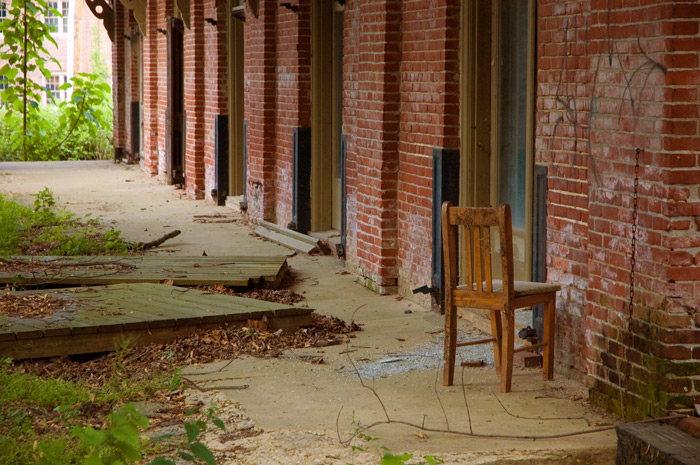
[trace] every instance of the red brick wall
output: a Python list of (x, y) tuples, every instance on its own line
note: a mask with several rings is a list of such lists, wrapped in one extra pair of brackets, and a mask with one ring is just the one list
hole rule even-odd
[(164, 126), (159, 126), (160, 115), (161, 109), (159, 105), (160, 100), (158, 80), (161, 74), (164, 78), (165, 72), (158, 68), (160, 62), (163, 67), (166, 62), (159, 57), (159, 43), (164, 41), (165, 37), (156, 31), (156, 28), (164, 28), (164, 17), (157, 14), (160, 7), (158, 2), (148, 2), (147, 9), (147, 17), (146, 34), (143, 38), (144, 45), (143, 68), (144, 77), (143, 90), (144, 95), (143, 104), (143, 142), (142, 154), (144, 161), (143, 165), (145, 172), (151, 175), (158, 175), (158, 163), (159, 153), (158, 148), (159, 132), (164, 132)]
[(204, 18), (214, 18), (218, 23), (215, 27), (209, 24), (205, 24), (204, 37), (204, 88), (199, 90), (203, 93), (205, 101), (204, 160), (205, 177), (204, 182), (204, 193), (206, 198), (211, 199), (211, 192), (215, 187), (215, 116), (228, 114), (227, 81), (228, 83), (227, 56), (227, 28), (228, 14), (226, 2), (218, 2), (214, 0), (207, 0), (204, 4)]
[(412, 288), (425, 284), (431, 285), (432, 265), (432, 166), (433, 148), (459, 149), (459, 45), (460, 7), (455, 1), (427, 2), (423, 0), (404, 1), (401, 73), (401, 107), (399, 152), (400, 157), (398, 197), (399, 253), (399, 265), (400, 285), (406, 293)]
[(127, 65), (125, 32), (126, 14), (120, 2), (115, 6), (114, 15), (115, 41), (112, 47), (112, 54), (113, 80), (112, 85), (114, 126), (113, 133), (113, 143), (115, 151), (128, 150), (126, 128), (128, 127), (127, 110), (129, 100), (126, 92), (128, 83), (124, 80), (125, 72), (125, 66)]
[[(699, 397), (700, 387), (690, 377), (700, 375), (700, 331), (696, 315), (699, 302), (697, 249), (698, 179), (698, 81), (699, 5), (688, 2), (618, 2), (613, 10), (603, 1), (542, 2), (539, 14), (537, 159), (549, 165), (548, 228), (548, 277), (565, 285), (558, 303), (558, 357), (563, 367), (587, 373), (592, 399), (631, 418), (657, 415), (671, 409), (689, 408)], [(630, 293), (635, 174), (639, 176), (633, 312), (629, 305)], [(635, 169), (638, 148), (639, 168)]]
[(276, 11), (277, 16), (275, 62), (277, 71), (276, 86), (276, 124), (274, 136), (276, 141), (276, 159), (274, 175), (275, 183), (275, 222), (285, 226), (292, 221), (293, 163), (293, 131), (295, 127), (311, 127), (311, 2), (299, 2), (298, 12), (281, 7)]
[(354, 164), (354, 193), (356, 205), (354, 232), (357, 272), (367, 285), (383, 293), (396, 289), (398, 275), (397, 260), (398, 245), (397, 196), (399, 159), (398, 154), (400, 79), (401, 1), (383, 2), (362, 2), (358, 5), (361, 28), (350, 32), (358, 35), (357, 92), (354, 99), (356, 106), (356, 128), (346, 128), (353, 137), (352, 151), (347, 154)]
[(244, 61), (246, 70), (244, 111), (248, 126), (247, 133), (248, 156), (247, 165), (247, 196), (250, 215), (255, 218), (273, 219), (275, 204), (275, 136), (276, 76), (275, 58), (276, 54), (276, 23), (278, 6), (277, 2), (261, 1), (259, 5), (259, 16), (255, 19), (248, 8), (246, 15)]
[(214, 26), (204, 22), (204, 2), (190, 2), (190, 28), (185, 24), (183, 39), (184, 61), (184, 107), (186, 115), (185, 154), (185, 187), (188, 197), (196, 199), (204, 198), (205, 117), (205, 34)]
[(585, 370), (585, 349), (586, 293), (588, 289), (588, 210), (589, 114), (591, 78), (591, 62), (584, 41), (588, 39), (590, 15), (588, 11), (589, 0), (571, 2), (542, 2), (539, 11), (538, 33), (536, 163), (548, 165), (547, 234), (547, 257), (548, 279), (562, 284), (562, 290), (558, 296), (558, 327), (555, 356), (560, 366), (565, 368), (570, 376), (583, 380)]

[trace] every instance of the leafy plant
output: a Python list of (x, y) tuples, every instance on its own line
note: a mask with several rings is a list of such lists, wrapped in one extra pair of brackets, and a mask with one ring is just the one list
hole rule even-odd
[(0, 75), (6, 78), (6, 87), (0, 94), (0, 101), (5, 102), (1, 112), (2, 122), (0, 126), (0, 160), (56, 160), (106, 158), (112, 153), (112, 122), (111, 89), (106, 79), (106, 67), (95, 49), (92, 58), (96, 73), (79, 73), (57, 88), (71, 97), (54, 105), (42, 105), (44, 98), (50, 103), (56, 103), (52, 94), (45, 86), (32, 78), (37, 70), (47, 82), (52, 76), (46, 64), (54, 63), (60, 67), (59, 62), (51, 56), (46, 47), (47, 42), (57, 46), (50, 29), (40, 18), (50, 15), (60, 18), (61, 14), (45, 0), (13, 0), (6, 19), (0, 22), (0, 34), (4, 36), (0, 50), (0, 61), (5, 63), (0, 69)]
[(111, 228), (106, 230), (100, 228), (99, 221), (88, 216), (77, 217), (71, 212), (56, 209), (56, 202), (51, 191), (47, 188), (34, 195), (33, 210), (6, 199), (0, 195), (0, 234), (3, 239), (0, 243), (0, 256), (29, 254), (30, 255), (89, 255), (124, 254), (139, 248), (135, 245), (122, 239), (120, 231)]
[[(364, 447), (357, 445), (357, 439), (365, 441), (369, 443), (377, 441), (381, 438), (371, 436), (363, 433), (359, 423), (356, 419), (353, 411), (351, 423), (353, 427), (352, 440), (350, 443), (351, 451), (351, 463), (347, 465), (354, 465), (354, 455), (356, 451), (367, 451)], [(380, 463), (380, 465), (406, 465), (406, 462), (413, 458), (413, 454), (407, 453), (396, 455), (391, 452), (387, 447), (383, 445), (379, 447)], [(441, 459), (432, 455), (427, 455), (422, 457), (424, 461), (413, 462), (413, 465), (434, 465), (445, 462)]]
[(130, 403), (109, 415), (107, 419), (107, 427), (99, 430), (90, 426), (84, 427), (76, 427), (72, 434), (81, 440), (81, 445), (86, 451), (85, 465), (120, 464), (126, 464), (133, 463), (142, 459), (141, 445), (139, 438), (139, 429), (146, 428), (149, 423), (148, 419), (136, 410), (134, 404)]
[(12, 145), (15, 150), (22, 146), (25, 160), (27, 155), (27, 139), (32, 137), (32, 127), (28, 122), (36, 117), (36, 111), (45, 92), (45, 88), (31, 77), (32, 73), (37, 70), (49, 81), (51, 74), (46, 64), (52, 62), (59, 66), (59, 62), (51, 56), (45, 46), (47, 41), (57, 46), (56, 41), (52, 38), (50, 27), (40, 19), (46, 16), (61, 16), (58, 11), (50, 7), (46, 0), (12, 0), (6, 19), (0, 22), (0, 33), (3, 37), (3, 44), (0, 50), (0, 59), (5, 63), (0, 70), (0, 75), (7, 77), (6, 87), (0, 94), (0, 98), (6, 105), (6, 116), (21, 113), (23, 118), (22, 131), (12, 132)]

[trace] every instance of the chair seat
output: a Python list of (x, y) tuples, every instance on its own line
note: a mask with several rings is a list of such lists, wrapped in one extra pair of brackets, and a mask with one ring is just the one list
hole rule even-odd
[[(559, 291), (562, 287), (558, 284), (534, 282), (518, 281), (513, 281), (514, 293), (514, 297), (516, 298), (525, 296)], [(493, 293), (500, 293), (503, 289), (502, 280), (492, 280)], [(458, 290), (465, 290), (465, 285), (456, 286)]]

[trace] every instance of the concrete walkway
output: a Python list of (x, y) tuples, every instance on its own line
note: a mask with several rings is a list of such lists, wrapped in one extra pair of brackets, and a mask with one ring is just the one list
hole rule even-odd
[[(557, 439), (512, 439), (503, 436), (548, 436), (589, 430), (613, 424), (617, 421), (588, 406), (585, 387), (556, 375), (554, 382), (544, 382), (538, 369), (515, 369), (512, 393), (501, 395), (493, 366), (458, 370), (455, 387), (441, 386), (442, 317), (397, 296), (379, 296), (356, 284), (336, 258), (294, 255), (288, 261), (298, 281), (293, 290), (306, 296), (306, 304), (318, 312), (361, 324), (363, 329), (348, 345), (290, 351), (277, 359), (264, 360), (248, 358), (226, 363), (188, 367), (184, 374), (204, 387), (247, 385), (246, 389), (222, 389), (222, 393), (238, 404), (260, 429), (286, 438), (289, 444), (276, 446), (277, 450), (289, 450), (289, 457), (261, 463), (348, 463), (348, 456), (328, 452), (331, 442), (337, 447), (337, 429), (346, 437), (356, 424), (365, 425), (386, 419), (384, 408), (392, 421), (404, 421), (436, 430), (470, 432), (468, 406), (473, 434), (500, 436), (496, 439), (427, 431), (397, 423), (381, 425), (367, 432), (392, 451), (435, 455), (450, 463), (614, 463), (616, 440), (614, 430)], [(290, 250), (255, 237), (238, 212), (185, 198), (183, 192), (144, 176), (138, 166), (116, 165), (110, 162), (57, 162), (49, 163), (0, 163), (0, 193), (31, 204), (33, 194), (48, 186), (61, 206), (79, 215), (90, 213), (122, 231), (123, 238), (134, 241), (152, 240), (173, 229), (180, 229), (183, 234), (163, 244), (156, 253), (195, 255), (292, 255)], [(490, 360), (489, 347), (479, 346), (457, 356), (463, 360)], [(193, 221), (203, 215), (225, 215), (232, 223), (201, 223)], [(324, 358), (322, 365), (305, 363), (300, 356), (310, 353)], [(295, 451), (302, 450), (306, 457), (292, 460)], [(378, 394), (362, 386), (357, 374)], [(464, 327), (464, 337), (469, 337), (471, 328)], [(229, 463), (257, 463), (251, 460)]]

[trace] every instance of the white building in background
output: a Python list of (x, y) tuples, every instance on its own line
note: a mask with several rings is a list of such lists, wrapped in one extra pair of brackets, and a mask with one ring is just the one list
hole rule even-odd
[[(100, 70), (95, 68), (91, 58), (93, 54), (99, 57), (108, 75), (107, 82), (111, 82), (111, 43), (101, 21), (96, 18), (85, 4), (85, 0), (63, 0), (61, 1), (49, 1), (48, 4), (61, 14), (44, 17), (44, 22), (52, 28), (52, 35), (57, 44), (56, 46), (50, 43), (45, 44), (46, 48), (59, 64), (51, 62), (46, 66), (51, 72), (51, 78), (47, 80), (38, 72), (33, 73), (32, 78), (38, 82), (44, 82), (48, 92), (52, 93), (55, 99), (62, 100), (69, 97), (69, 93), (58, 88), (64, 83), (80, 72), (95, 72)], [(0, 0), (0, 21), (7, 19), (10, 13), (11, 0)], [(3, 78), (0, 76), (0, 92), (4, 87)]]

